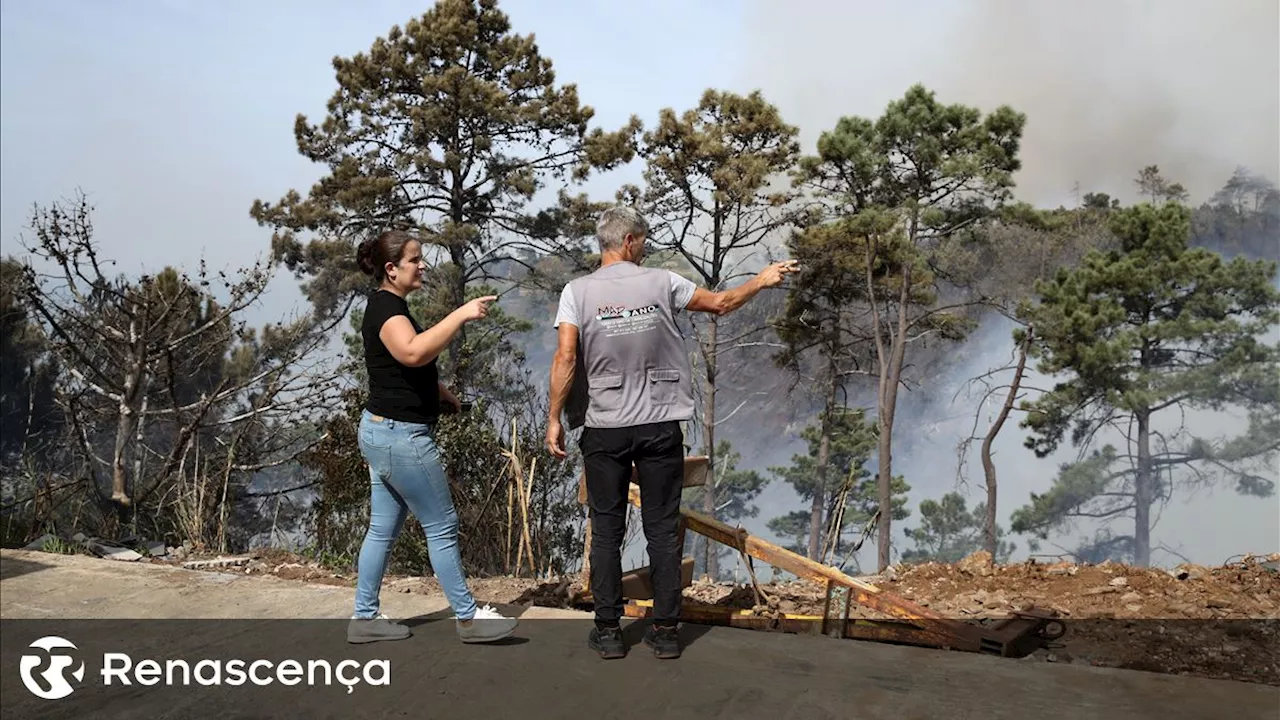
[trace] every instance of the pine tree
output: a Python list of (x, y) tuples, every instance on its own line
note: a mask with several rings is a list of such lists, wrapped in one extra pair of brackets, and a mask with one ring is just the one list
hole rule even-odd
[[(259, 223), (273, 228), (273, 257), (307, 280), (304, 289), (319, 310), (343, 312), (352, 296), (369, 288), (355, 266), (353, 242), (391, 227), (417, 230), (439, 253), (441, 282), (452, 309), (465, 302), (468, 283), (495, 279), (495, 270), (510, 262), (532, 269), (526, 253), (582, 253), (590, 212), (597, 206), (567, 192), (563, 186), (585, 179), (592, 170), (612, 168), (633, 158), (638, 118), (614, 133), (588, 127), (595, 111), (580, 103), (575, 85), (557, 85), (552, 63), (540, 51), (533, 36), (516, 34), (495, 0), (440, 0), (429, 11), (375, 40), (369, 51), (332, 61), (338, 86), (319, 125), (299, 114), (293, 128), (300, 153), (329, 171), (304, 197), (293, 190), (275, 204), (256, 200), (250, 213)], [(442, 373), (465, 387), (466, 330), (451, 345), (452, 366), (442, 366)], [(530, 207), (536, 195), (553, 183), (561, 188), (558, 205), (537, 212)], [(317, 235), (304, 245), (299, 235), (306, 230)]]
[[(1013, 514), (1012, 530), (1044, 536), (1080, 517), (1106, 521), (1132, 517), (1134, 562), (1150, 564), (1152, 509), (1189, 480), (1233, 479), (1238, 492), (1266, 498), (1274, 492), (1274, 481), (1265, 477), (1280, 442), (1280, 346), (1266, 344), (1264, 337), (1280, 320), (1280, 292), (1275, 289), (1276, 263), (1238, 258), (1228, 262), (1213, 251), (1188, 248), (1190, 210), (1173, 201), (1159, 206), (1144, 204), (1111, 212), (1111, 227), (1121, 246), (1112, 251), (1090, 251), (1078, 267), (1060, 270), (1051, 280), (1037, 284), (1038, 301), (1022, 306), (1019, 317), (1036, 328), (1030, 355), (1038, 360), (1040, 372), (1059, 377), (1053, 388), (1023, 408), (1029, 412), (1022, 425), (1032, 432), (1026, 443), (1041, 458), (1057, 450), (1069, 433), (1072, 444), (1089, 449), (1096, 434), (1109, 426), (1125, 434), (1125, 448), (1103, 445), (1078, 462), (1063, 465), (1053, 487)], [(1156, 421), (1197, 409), (1220, 410), (1231, 407), (1247, 409), (1250, 428), (1239, 437), (1215, 439), (1191, 436), (1187, 431), (1162, 432)]]

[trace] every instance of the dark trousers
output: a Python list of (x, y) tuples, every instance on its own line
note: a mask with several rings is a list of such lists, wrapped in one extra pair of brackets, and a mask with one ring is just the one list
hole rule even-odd
[(684, 462), (683, 433), (677, 421), (624, 428), (585, 428), (579, 443), (583, 454), (592, 533), (590, 557), (590, 589), (594, 602), (596, 623), (600, 626), (617, 626), (623, 613), (621, 547), (625, 531), (629, 484), (634, 463), (640, 489), (642, 522), (650, 561), (650, 575), (654, 593), (654, 624), (671, 625), (677, 624), (681, 604), (680, 545), (678, 538)]

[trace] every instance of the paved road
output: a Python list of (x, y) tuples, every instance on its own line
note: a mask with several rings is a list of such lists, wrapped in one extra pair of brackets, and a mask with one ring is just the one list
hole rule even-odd
[[(75, 557), (6, 551), (0, 554), (0, 623), (1, 714), (5, 717), (184, 718), (290, 717), (567, 718), (766, 718), (770, 720), (836, 718), (1159, 718), (1280, 718), (1280, 688), (1112, 669), (1049, 664), (926, 649), (724, 628), (686, 626), (688, 648), (680, 661), (658, 661), (639, 644), (625, 660), (602, 662), (583, 646), (589, 622), (581, 614), (528, 607), (517, 638), (498, 647), (459, 644), (441, 600), (393, 592), (384, 595), (389, 614), (413, 618), (414, 638), (401, 642), (349, 647), (343, 640), (345, 621), (302, 618), (344, 618), (349, 611), (351, 591), (264, 578), (196, 572)], [(104, 652), (125, 652), (135, 669), (142, 660), (186, 659), (191, 668), (201, 659), (285, 660), (328, 660), (332, 668), (345, 658), (371, 674), (346, 688), (336, 681), (324, 686), (323, 672), (295, 686), (210, 685), (166, 686), (104, 686), (99, 673)], [(43, 701), (25, 691), (18, 672), (18, 655), (33, 654), (28, 644), (46, 634), (74, 641), (87, 669), (82, 684), (67, 698)], [(379, 659), (390, 669), (389, 684), (376, 684), (384, 678)], [(632, 625), (629, 639), (637, 640), (642, 626)], [(220, 679), (230, 681), (229, 663)]]

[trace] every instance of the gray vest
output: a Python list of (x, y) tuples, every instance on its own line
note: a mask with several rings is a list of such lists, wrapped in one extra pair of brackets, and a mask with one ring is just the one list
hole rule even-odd
[(691, 365), (684, 339), (675, 323), (670, 274), (665, 270), (640, 267), (620, 261), (570, 282), (579, 322), (579, 359), (567, 407), (569, 425), (572, 430), (582, 425), (593, 428), (613, 428), (692, 419), (694, 412)]

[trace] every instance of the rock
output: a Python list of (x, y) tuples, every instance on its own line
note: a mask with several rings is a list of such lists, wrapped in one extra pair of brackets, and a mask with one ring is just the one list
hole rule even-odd
[(88, 549), (106, 559), (130, 562), (141, 560), (143, 556), (140, 554), (130, 549), (106, 544), (97, 540), (88, 540)]
[(1216, 609), (1230, 609), (1232, 606), (1232, 602), (1226, 598), (1218, 597), (1211, 597), (1205, 600), (1205, 607)]
[(961, 571), (974, 575), (984, 576), (988, 576), (992, 574), (993, 559), (991, 553), (984, 550), (979, 550), (960, 560), (957, 566)]
[(1210, 573), (1204, 568), (1197, 565), (1186, 563), (1182, 563), (1169, 572), (1175, 579), (1182, 580), (1200, 580), (1205, 578)]
[(43, 551), (46, 543), (58, 539), (52, 534), (46, 533), (37, 538), (22, 548), (24, 550)]
[(168, 550), (166, 544), (162, 542), (149, 542), (145, 544), (145, 548), (150, 556), (155, 557), (163, 557), (168, 554)]
[(249, 562), (252, 558), (247, 555), (242, 557), (221, 557), (209, 560), (202, 560), (188, 561), (183, 563), (183, 567), (189, 569), (200, 569), (214, 567), (227, 567), (243, 565)]
[(77, 532), (71, 538), (72, 542), (79, 544), (83, 544), (87, 542), (88, 538), (81, 532)]
[(1059, 563), (1049, 567), (1047, 571), (1049, 575), (1058, 575), (1075, 576), (1078, 571), (1078, 566), (1068, 563)]
[(169, 553), (175, 560), (182, 561), (188, 556), (188, 551), (184, 545), (179, 547), (171, 548)]
[(1122, 576), (1113, 579), (1108, 583), (1112, 586), (1120, 587), (1124, 587), (1128, 585), (1128, 581), (1126, 577)]
[(1128, 592), (1120, 598), (1121, 602), (1130, 603), (1135, 603), (1140, 601), (1144, 598), (1141, 594), (1135, 591)]
[(993, 593), (980, 589), (966, 596), (961, 596), (963, 599), (982, 606), (986, 609), (991, 609), (1003, 606), (1007, 603), (1007, 598), (1003, 592), (997, 592)]
[(1118, 592), (1118, 588), (1111, 586), (1098, 586), (1100, 587), (1091, 588), (1083, 591), (1083, 594), (1087, 596), (1096, 596)]

